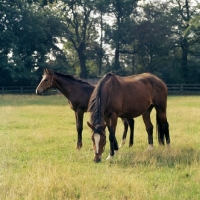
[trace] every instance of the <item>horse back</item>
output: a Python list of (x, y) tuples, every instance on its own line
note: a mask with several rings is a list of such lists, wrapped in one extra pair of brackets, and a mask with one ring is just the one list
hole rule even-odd
[(107, 78), (106, 82), (102, 85), (102, 99), (106, 99), (106, 105), (105, 103), (106, 113), (110, 113), (114, 111), (119, 114), (117, 116), (126, 117), (129, 115), (128, 113), (134, 113), (134, 115), (130, 114), (131, 118), (132, 117), (136, 117), (140, 115), (150, 107), (150, 105), (155, 105), (160, 104), (166, 107), (167, 92), (167, 88), (165, 84), (162, 80), (155, 76), (151, 74), (147, 73), (140, 74), (131, 76), (123, 77), (113, 74)]

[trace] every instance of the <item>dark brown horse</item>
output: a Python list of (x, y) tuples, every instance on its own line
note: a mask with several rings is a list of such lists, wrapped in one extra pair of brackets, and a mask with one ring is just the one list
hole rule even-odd
[[(94, 85), (90, 84), (87, 82), (76, 78), (70, 75), (66, 75), (61, 73), (55, 72), (51, 70), (45, 68), (44, 72), (43, 77), (36, 90), (36, 94), (40, 95), (44, 92), (51, 88), (56, 88), (61, 91), (62, 94), (67, 98), (72, 110), (74, 110), (75, 114), (77, 131), (78, 134), (77, 149), (80, 149), (82, 146), (82, 138), (83, 122), (84, 114), (87, 110), (89, 100), (92, 93), (95, 87)], [(124, 124), (124, 131), (122, 139), (122, 143), (123, 143), (127, 135), (128, 123), (130, 127), (130, 137), (129, 146), (133, 146), (134, 130), (134, 120), (132, 119), (122, 119)]]
[(170, 139), (167, 118), (166, 114), (167, 102), (167, 88), (163, 81), (157, 77), (148, 73), (125, 77), (121, 77), (116, 75), (112, 73), (109, 73), (100, 80), (92, 94), (87, 110), (91, 112), (91, 116), (90, 123), (88, 121), (88, 125), (93, 131), (92, 137), (95, 154), (94, 160), (99, 163), (105, 146), (106, 141), (105, 130), (105, 119), (109, 125), (110, 133), (109, 137), (110, 143), (110, 153), (109, 158), (114, 155), (114, 151), (118, 150), (118, 146), (116, 138), (115, 133), (117, 122), (117, 117), (126, 118), (134, 118), (142, 115), (146, 128), (148, 135), (148, 139), (149, 149), (153, 149), (153, 126), (150, 119), (150, 114), (154, 106), (156, 110), (156, 115), (158, 130), (158, 138), (159, 144), (164, 145), (164, 136), (168, 145), (170, 144)]

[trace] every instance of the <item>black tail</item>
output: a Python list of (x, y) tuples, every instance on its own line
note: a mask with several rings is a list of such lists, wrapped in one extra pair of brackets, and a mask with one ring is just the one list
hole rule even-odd
[(157, 127), (158, 141), (160, 145), (164, 145), (164, 134), (160, 120), (158, 116), (158, 114), (156, 114), (156, 119)]

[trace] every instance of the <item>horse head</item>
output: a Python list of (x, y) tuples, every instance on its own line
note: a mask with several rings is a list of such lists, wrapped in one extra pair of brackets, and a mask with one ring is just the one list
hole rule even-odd
[(55, 86), (53, 85), (54, 79), (54, 72), (48, 69), (44, 69), (44, 73), (41, 81), (36, 89), (36, 94), (40, 95), (47, 90)]
[(106, 136), (105, 131), (106, 125), (102, 125), (98, 124), (94, 126), (95, 125), (93, 125), (88, 122), (87, 121), (88, 126), (92, 129), (92, 138), (91, 138), (93, 142), (93, 148), (95, 153), (94, 160), (94, 161), (98, 163), (99, 162), (101, 161), (102, 154), (104, 150), (106, 143)]

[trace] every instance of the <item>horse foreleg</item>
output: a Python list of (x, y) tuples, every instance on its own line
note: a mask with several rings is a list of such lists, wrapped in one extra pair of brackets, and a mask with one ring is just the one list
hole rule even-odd
[(81, 149), (82, 145), (82, 136), (83, 124), (83, 120), (84, 112), (80, 111), (82, 112), (78, 111), (80, 112), (75, 112), (76, 120), (76, 125), (78, 137), (77, 144), (77, 149)]
[(116, 114), (112, 114), (111, 118), (110, 119), (109, 135), (110, 147), (110, 155), (106, 158), (109, 159), (114, 156), (115, 152), (118, 151), (118, 143), (116, 138), (115, 135), (116, 128), (117, 124), (117, 120), (118, 118)]

